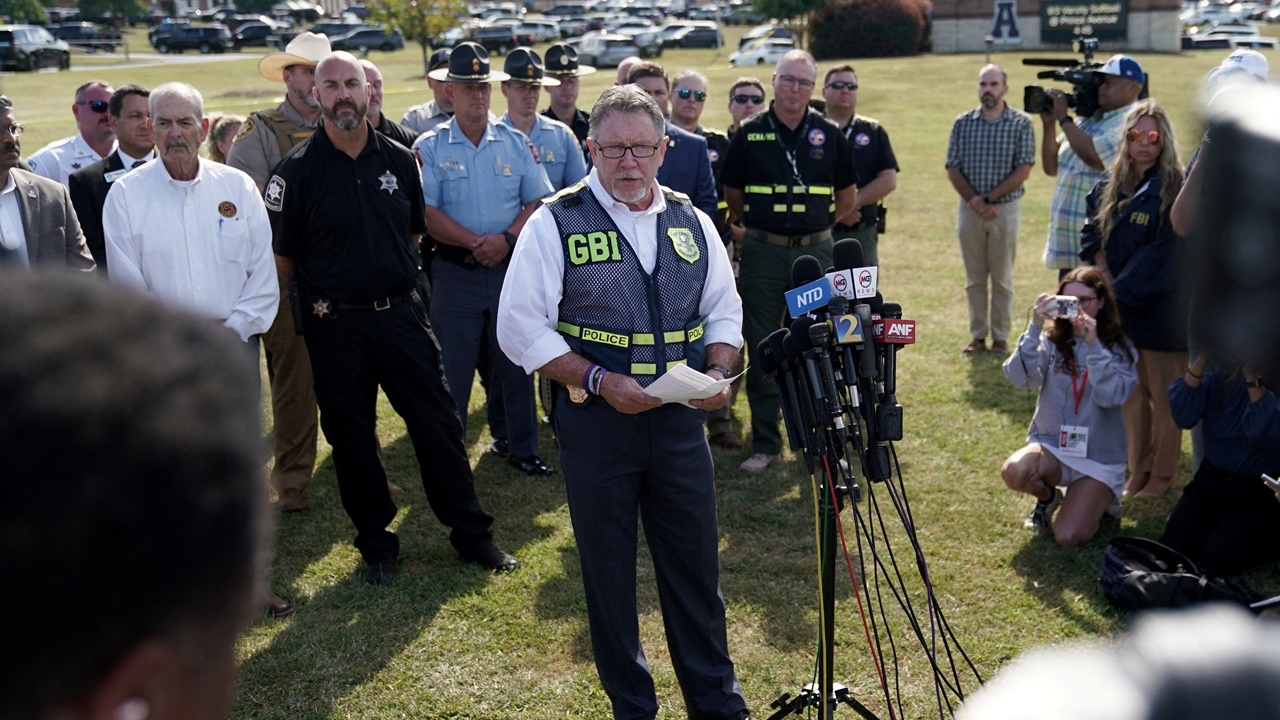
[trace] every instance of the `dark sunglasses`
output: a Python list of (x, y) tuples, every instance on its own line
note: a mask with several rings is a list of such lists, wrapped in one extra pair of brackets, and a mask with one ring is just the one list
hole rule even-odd
[(89, 101), (77, 101), (76, 104), (81, 106), (88, 105), (93, 112), (101, 114), (108, 110), (108, 101), (96, 100)]
[(1129, 143), (1137, 143), (1145, 139), (1151, 145), (1156, 145), (1160, 143), (1161, 135), (1158, 130), (1154, 130), (1145, 132), (1136, 129), (1128, 131), (1127, 136)]
[(707, 93), (703, 91), (695, 91), (688, 88), (680, 88), (677, 92), (677, 96), (682, 99), (688, 100), (691, 96), (698, 102), (704, 102), (707, 97)]
[(840, 90), (858, 91), (858, 86), (857, 82), (847, 81), (833, 81), (827, 83), (825, 87)]
[(763, 104), (765, 100), (764, 96), (760, 95), (734, 94), (731, 98), (732, 102), (739, 104)]

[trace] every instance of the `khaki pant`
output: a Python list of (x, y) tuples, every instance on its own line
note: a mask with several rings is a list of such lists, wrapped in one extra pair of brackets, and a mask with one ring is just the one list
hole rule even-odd
[(318, 430), (318, 412), (311, 366), (304, 338), (295, 334), (292, 316), (292, 304), (287, 288), (282, 285), (279, 309), (275, 320), (269, 330), (261, 336), (268, 367), (273, 415), (274, 466), (270, 478), (271, 487), (278, 493), (285, 489), (304, 490), (310, 482), (316, 461)]
[[(1007, 341), (1011, 331), (1013, 307), (1013, 268), (1016, 255), (1017, 235), (1021, 218), (1020, 199), (995, 206), (999, 215), (993, 220), (984, 219), (973, 212), (962, 199), (958, 205), (957, 233), (966, 277), (965, 289), (968, 303), (970, 337), (976, 340), (984, 340), (989, 334), (994, 341)], [(991, 284), (989, 313), (987, 279), (989, 275)]]
[(1178, 471), (1181, 451), (1181, 431), (1172, 418), (1168, 397), (1168, 388), (1187, 368), (1188, 352), (1160, 352), (1143, 349), (1139, 351), (1137, 366), (1139, 383), (1122, 407), (1128, 442), (1129, 470), (1134, 475), (1149, 472), (1152, 478), (1173, 478)]

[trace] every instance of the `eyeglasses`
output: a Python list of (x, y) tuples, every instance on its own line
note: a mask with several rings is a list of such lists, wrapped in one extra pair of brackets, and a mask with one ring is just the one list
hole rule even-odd
[(1090, 305), (1094, 303), (1098, 300), (1098, 296), (1076, 296), (1079, 304), (1084, 305)]
[(81, 106), (88, 105), (93, 112), (101, 114), (108, 110), (108, 101), (98, 100), (93, 100), (89, 101), (76, 101), (76, 104)]
[(854, 81), (833, 81), (827, 83), (824, 87), (840, 90), (858, 91), (858, 83)]
[(698, 102), (704, 102), (707, 97), (707, 93), (701, 90), (695, 91), (688, 88), (680, 88), (677, 92), (677, 96), (682, 99), (688, 100), (691, 96)]
[(731, 96), (731, 102), (738, 104), (762, 104), (766, 101), (763, 95), (736, 94)]
[(652, 157), (658, 150), (659, 145), (643, 145), (627, 146), (616, 145), (612, 146), (596, 146), (602, 157), (609, 159), (622, 159), (629, 150), (633, 158), (640, 159)]
[(1158, 130), (1146, 131), (1135, 130), (1130, 130), (1127, 134), (1127, 138), (1130, 143), (1139, 143), (1145, 139), (1148, 144), (1153, 145), (1159, 145), (1162, 136)]
[(788, 75), (781, 75), (776, 78), (781, 84), (804, 90), (812, 90), (816, 85), (815, 81), (795, 77)]
[(25, 130), (24, 126), (20, 124), (12, 124), (7, 126), (0, 126), (0, 137), (7, 133), (16, 138), (21, 136)]

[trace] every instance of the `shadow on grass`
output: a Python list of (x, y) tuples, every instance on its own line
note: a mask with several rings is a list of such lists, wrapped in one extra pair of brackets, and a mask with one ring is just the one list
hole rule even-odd
[[(364, 567), (352, 545), (355, 531), (341, 504), (331, 457), (318, 467), (307, 493), (310, 510), (281, 517), (277, 534), (273, 587), (296, 605), (296, 612), (268, 643), (240, 666), (240, 694), (231, 718), (265, 718), (332, 717), (343, 699), (379, 674), (430, 625), (441, 608), (457, 598), (480, 592), (493, 576), (489, 570), (462, 563), (448, 540), (448, 529), (441, 525), (427, 503), (409, 436), (403, 435), (382, 448), (388, 478), (409, 492), (399, 500), (400, 575), (390, 587), (372, 587), (363, 582)], [(494, 535), (499, 546), (519, 557), (520, 549), (545, 537), (551, 530), (535, 526), (535, 516), (559, 503), (564, 491), (558, 482), (533, 483), (492, 455), (484, 455), (475, 470), (477, 491), (487, 512), (495, 516)], [(320, 586), (310, 598), (297, 594), (308, 586)]]
[(1007, 356), (999, 356), (988, 352), (967, 359), (969, 382), (962, 394), (963, 401), (975, 409), (994, 410), (1005, 415), (1016, 424), (1028, 423), (1034, 412), (1038, 391), (1019, 388), (1013, 385), (1003, 374), (1002, 365)]

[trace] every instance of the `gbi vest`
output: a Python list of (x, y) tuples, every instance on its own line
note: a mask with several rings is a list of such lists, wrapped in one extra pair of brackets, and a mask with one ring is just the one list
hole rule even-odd
[[(834, 181), (836, 168), (838, 127), (811, 109), (799, 129), (803, 131), (786, 150), (775, 127), (782, 127), (770, 109), (745, 122), (738, 131), (745, 134), (746, 150), (750, 159), (744, 186), (745, 225), (750, 228), (788, 235), (812, 233), (830, 229), (835, 223)], [(791, 150), (802, 182), (797, 181), (787, 150)]]
[(698, 311), (708, 267), (708, 244), (688, 197), (663, 188), (668, 208), (657, 217), (657, 258), (652, 274), (646, 273), (630, 245), (584, 181), (580, 182), (545, 200), (560, 233), (565, 263), (558, 329), (572, 350), (609, 371), (633, 376), (641, 386), (647, 386), (674, 365), (686, 363), (701, 372), (705, 361), (703, 326)]

